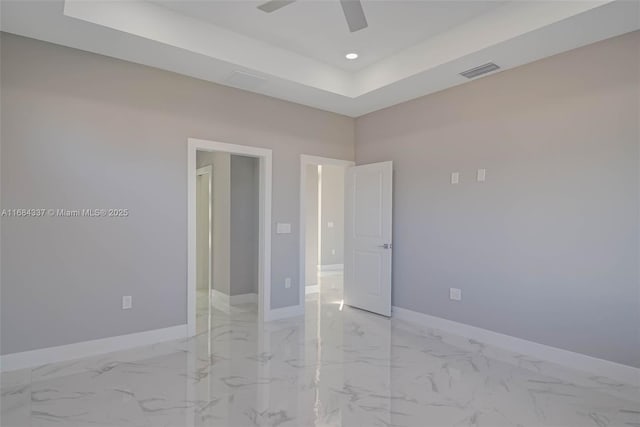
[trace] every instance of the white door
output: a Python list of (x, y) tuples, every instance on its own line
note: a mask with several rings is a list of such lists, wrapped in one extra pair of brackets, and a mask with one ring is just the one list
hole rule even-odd
[(345, 184), (345, 255), (344, 278), (344, 302), (351, 306), (387, 316), (391, 316), (392, 229), (392, 161), (347, 168)]

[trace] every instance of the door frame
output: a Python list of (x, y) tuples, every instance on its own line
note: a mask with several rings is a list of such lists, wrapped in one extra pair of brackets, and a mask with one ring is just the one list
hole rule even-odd
[(187, 249), (187, 324), (188, 336), (196, 336), (196, 283), (197, 277), (196, 262), (196, 151), (215, 151), (258, 158), (259, 162), (259, 268), (258, 282), (259, 319), (263, 321), (271, 320), (271, 226), (272, 204), (272, 150), (268, 149), (220, 142), (195, 138), (188, 138), (187, 169), (187, 224), (188, 228)]
[[(209, 192), (208, 195), (208, 229), (209, 233), (208, 260), (208, 298), (211, 299), (212, 281), (212, 244), (212, 236), (213, 232), (212, 227), (212, 183), (213, 185), (212, 176), (212, 165), (208, 165), (201, 168), (196, 169), (196, 176), (208, 175)], [(196, 272), (196, 282), (197, 280), (197, 270)], [(197, 190), (197, 183), (196, 185), (196, 192)], [(197, 206), (197, 200), (196, 202), (196, 208)], [(196, 260), (197, 258), (197, 252), (196, 254)], [(197, 288), (197, 282), (196, 284), (196, 290)]]
[(306, 192), (307, 166), (311, 165), (326, 166), (341, 166), (347, 168), (355, 165), (354, 161), (345, 160), (316, 156), (302, 154), (300, 164), (300, 187), (299, 228), (300, 232), (299, 251), (299, 305), (303, 314), (305, 309), (306, 259), (306, 206), (307, 196)]

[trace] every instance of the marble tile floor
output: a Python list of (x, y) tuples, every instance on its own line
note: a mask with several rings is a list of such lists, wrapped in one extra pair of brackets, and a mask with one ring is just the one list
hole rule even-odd
[(477, 342), (345, 307), (340, 311), (340, 275), (321, 277), (322, 293), (308, 298), (305, 317), (260, 325), (255, 306), (232, 307), (228, 314), (208, 307), (207, 301), (199, 304), (198, 336), (96, 357), (1, 374), (1, 423), (2, 427), (33, 426), (225, 426), (323, 426), (382, 426), (513, 426), (640, 427), (640, 392), (637, 386), (621, 384), (483, 345)]

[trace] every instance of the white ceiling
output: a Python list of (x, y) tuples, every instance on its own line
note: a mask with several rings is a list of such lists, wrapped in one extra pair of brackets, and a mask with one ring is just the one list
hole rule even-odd
[[(640, 28), (640, 2), (636, 0), (600, 1), (521, 1), (499, 2), (471, 1), (365, 1), (363, 6), (370, 27), (352, 34), (348, 32), (338, 0), (301, 0), (269, 15), (254, 8), (261, 2), (248, 1), (156, 0), (151, 2), (136, 0), (2, 0), (0, 30), (152, 66), (355, 117), (436, 91), (467, 82), (459, 73), (469, 68), (492, 61), (506, 69)], [(342, 56), (352, 49), (362, 54), (355, 63), (349, 63)], [(253, 80), (245, 75), (233, 76), (238, 70), (261, 78)]]
[[(363, 2), (363, 8), (370, 27), (354, 33), (349, 32), (339, 0), (300, 0), (268, 15), (256, 7), (266, 1), (216, 1), (152, 0), (152, 2), (177, 12), (271, 44), (349, 71), (359, 70), (400, 50), (414, 45), (501, 5), (507, 1), (388, 1), (380, 0)], [(357, 61), (346, 61), (345, 54), (349, 52), (356, 52), (360, 55)]]

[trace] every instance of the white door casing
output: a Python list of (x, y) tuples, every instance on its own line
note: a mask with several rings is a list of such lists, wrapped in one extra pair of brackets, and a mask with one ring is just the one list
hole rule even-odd
[(196, 180), (197, 176), (196, 157), (197, 151), (216, 151), (247, 156), (259, 158), (259, 284), (258, 318), (265, 322), (290, 315), (287, 313), (276, 313), (278, 309), (272, 310), (270, 305), (271, 297), (271, 223), (272, 181), (272, 150), (268, 149), (192, 138), (188, 138), (187, 173), (187, 228), (188, 232), (187, 243), (187, 330), (188, 336), (196, 336), (196, 281), (197, 277), (196, 262)]
[(344, 302), (351, 306), (386, 316), (391, 316), (392, 256), (392, 161), (351, 167), (347, 170), (345, 182), (345, 259), (344, 282)]
[(212, 244), (211, 238), (212, 226), (212, 202), (211, 198), (212, 192), (212, 167), (209, 165), (196, 170), (196, 234), (196, 240), (197, 248), (196, 252), (197, 284), (198, 289), (206, 289), (209, 295), (211, 291), (212, 256), (211, 252)]

